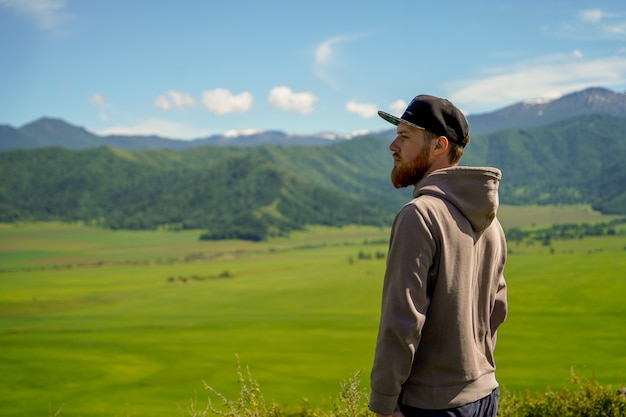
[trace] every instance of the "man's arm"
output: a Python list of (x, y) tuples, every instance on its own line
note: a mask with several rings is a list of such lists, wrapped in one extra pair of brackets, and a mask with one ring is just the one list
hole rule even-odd
[(422, 328), (426, 319), (425, 315), (430, 302), (427, 289), (428, 275), (435, 253), (435, 244), (431, 233), (422, 216), (413, 204), (408, 204), (400, 210), (393, 224), (383, 288), (381, 315), (371, 377), (371, 393), (369, 406), (371, 410), (385, 416), (393, 415), (403, 385), (409, 377), (417, 347), (420, 341)]

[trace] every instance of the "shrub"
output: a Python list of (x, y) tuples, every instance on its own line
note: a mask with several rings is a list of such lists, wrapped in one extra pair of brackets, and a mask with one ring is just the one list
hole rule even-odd
[[(528, 394), (520, 396), (509, 395), (505, 390), (500, 397), (498, 417), (626, 417), (626, 399), (622, 393), (623, 389), (614, 389), (610, 386), (602, 386), (596, 381), (580, 381), (578, 377), (572, 375), (572, 388), (566, 386), (560, 391), (549, 391), (544, 394)], [(245, 379), (238, 359), (237, 372), (239, 377), (240, 391), (238, 398), (233, 400), (227, 398), (205, 383), (205, 388), (222, 401), (223, 410), (216, 409), (209, 398), (207, 407), (203, 410), (196, 410), (197, 403), (193, 402), (189, 409), (190, 417), (220, 416), (225, 417), (370, 417), (374, 415), (366, 408), (366, 399), (359, 385), (359, 371), (341, 384), (341, 389), (330, 411), (312, 408), (305, 402), (298, 407), (290, 409), (273, 404), (268, 407), (261, 393), (259, 385), (251, 376), (249, 368)]]
[(510, 396), (505, 393), (501, 396), (498, 413), (498, 417), (621, 417), (626, 416), (626, 400), (619, 390), (614, 389), (610, 386), (602, 386), (596, 381), (581, 381), (574, 375), (572, 381), (573, 387), (565, 387), (559, 391), (549, 391), (544, 394), (527, 394), (523, 396)]

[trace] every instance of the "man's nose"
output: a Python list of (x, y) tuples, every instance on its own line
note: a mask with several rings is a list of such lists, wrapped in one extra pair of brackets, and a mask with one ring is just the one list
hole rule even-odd
[(397, 143), (398, 137), (396, 137), (390, 144), (389, 146), (389, 150), (393, 152), (396, 152), (394, 151), (398, 150)]

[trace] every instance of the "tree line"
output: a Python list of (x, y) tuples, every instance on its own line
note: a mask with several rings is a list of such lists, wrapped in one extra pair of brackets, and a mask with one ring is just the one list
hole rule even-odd
[(536, 241), (541, 242), (545, 245), (549, 245), (553, 239), (559, 239), (563, 240), (570, 239), (581, 239), (587, 237), (608, 236), (612, 236), (626, 233), (624, 230), (619, 228), (620, 225), (626, 224), (626, 217), (605, 222), (589, 223), (572, 223), (556, 224), (540, 228), (524, 228), (514, 227), (506, 229), (505, 233), (508, 241), (519, 243), (526, 241)]

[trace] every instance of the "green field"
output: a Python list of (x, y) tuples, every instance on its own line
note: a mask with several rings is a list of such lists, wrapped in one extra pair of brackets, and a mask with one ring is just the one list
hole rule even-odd
[[(62, 407), (61, 416), (182, 416), (193, 399), (206, 403), (202, 380), (232, 398), (237, 395), (237, 356), (259, 382), (266, 399), (295, 406), (307, 399), (311, 405), (327, 407), (339, 391), (340, 383), (359, 370), (365, 389), (373, 352), (388, 229), (353, 227), (340, 229), (318, 228), (265, 242), (199, 242), (199, 232), (110, 231), (76, 225), (50, 224), (0, 225), (0, 414), (4, 416), (49, 416)], [(626, 385), (626, 328), (622, 322), (626, 314), (626, 234), (552, 242), (549, 247), (536, 243), (511, 244), (506, 274), (509, 286), (510, 316), (500, 331), (497, 349), (498, 377), (505, 390), (515, 393), (545, 391), (547, 386), (557, 389), (569, 383), (571, 369), (580, 377), (595, 377), (601, 384)], [(549, 224), (558, 221), (596, 221), (604, 218), (584, 208), (526, 208), (522, 210), (504, 207), (501, 218), (505, 227)]]

